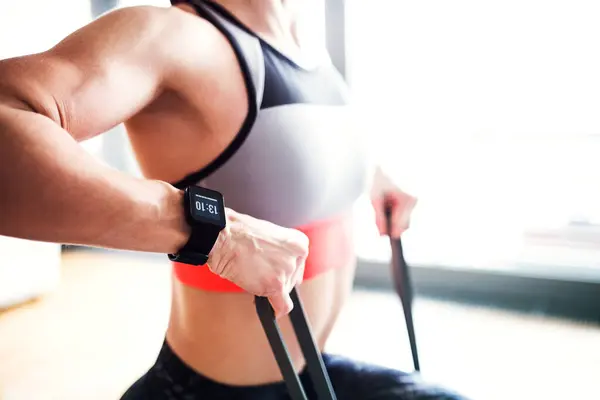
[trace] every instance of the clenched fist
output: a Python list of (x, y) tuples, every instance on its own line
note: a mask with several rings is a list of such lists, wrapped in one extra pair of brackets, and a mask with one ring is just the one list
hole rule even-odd
[(309, 241), (307, 236), (298, 230), (287, 228), (243, 214), (238, 213), (230, 209), (226, 209), (227, 219), (227, 227), (222, 231), (209, 256), (208, 265), (212, 272), (234, 283), (248, 292), (257, 296), (268, 297), (277, 318), (287, 314), (293, 309), (293, 303), (289, 295), (290, 291), (298, 284), (302, 282), (305, 264), (309, 249)]

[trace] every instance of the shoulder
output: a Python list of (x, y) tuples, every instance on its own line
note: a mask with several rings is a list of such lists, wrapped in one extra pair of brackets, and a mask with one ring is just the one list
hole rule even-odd
[[(75, 53), (83, 55), (82, 48), (88, 49), (87, 54), (105, 54), (126, 56), (130, 59), (135, 58), (141, 55), (145, 58), (151, 54), (156, 62), (162, 57), (176, 58), (190, 52), (206, 49), (210, 43), (218, 39), (218, 32), (208, 22), (177, 7), (137, 6), (132, 6), (117, 9), (105, 14), (88, 24), (73, 32), (50, 50), (50, 53), (57, 53), (70, 54), (72, 49)], [(186, 48), (186, 52), (178, 51)]]
[(194, 13), (192, 9), (182, 6), (161, 7), (144, 5), (119, 8), (101, 16), (86, 27), (86, 31), (94, 31), (98, 33), (103, 41), (116, 44), (133, 42), (138, 47), (148, 44), (153, 46), (155, 50), (160, 50), (164, 47), (168, 47), (172, 55), (176, 49), (182, 46), (198, 44), (199, 41), (208, 43), (218, 37), (218, 31), (211, 24)]
[(100, 17), (72, 34), (56, 47), (53, 51), (68, 56), (75, 54), (85, 59), (90, 57), (95, 60), (102, 58), (144, 70), (152, 70), (161, 75), (164, 84), (169, 85), (169, 81), (173, 82), (198, 78), (204, 73), (209, 73), (223, 67), (229, 47), (216, 27), (196, 14), (193, 9), (182, 5), (165, 7), (143, 5), (118, 8)]
[(224, 95), (233, 94), (237, 97), (237, 93), (243, 86), (243, 80), (239, 70), (239, 64), (233, 48), (221, 31), (210, 22), (198, 15), (191, 6), (181, 5), (168, 7), (146, 6), (123, 7), (102, 16), (85, 29), (89, 31), (83, 40), (74, 42), (85, 42), (86, 54), (93, 54), (95, 60), (105, 64), (109, 63), (108, 69), (117, 65), (130, 71), (144, 71), (157, 79), (159, 88), (175, 93), (199, 107), (200, 98), (212, 98), (215, 94)]

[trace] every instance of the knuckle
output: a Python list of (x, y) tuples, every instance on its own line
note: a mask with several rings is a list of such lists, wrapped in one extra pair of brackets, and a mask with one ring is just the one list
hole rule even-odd
[(302, 259), (302, 257), (290, 257), (287, 263), (286, 264), (285, 273), (289, 276), (296, 272), (298, 268), (298, 258)]
[(303, 276), (305, 268), (305, 261), (307, 261), (303, 258), (298, 258), (298, 259), (295, 266), (295, 271), (296, 275), (298, 275)]
[(275, 274), (265, 277), (264, 281), (265, 291), (271, 293), (277, 293), (283, 291), (285, 284), (285, 278), (283, 274)]
[(297, 246), (297, 250), (300, 254), (301, 255), (307, 255), (309, 250), (309, 239), (307, 235), (302, 232), (298, 231), (296, 231), (297, 233), (295, 238), (295, 242)]

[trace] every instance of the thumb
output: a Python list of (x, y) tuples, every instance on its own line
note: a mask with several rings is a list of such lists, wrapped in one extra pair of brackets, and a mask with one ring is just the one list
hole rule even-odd
[(373, 208), (375, 220), (375, 224), (380, 235), (387, 234), (387, 222), (384, 211), (385, 205), (383, 197), (377, 197), (371, 199), (371, 201)]
[(273, 308), (275, 314), (275, 318), (278, 319), (288, 314), (293, 308), (293, 302), (287, 292), (281, 292), (277, 294), (270, 297), (269, 298), (270, 303)]

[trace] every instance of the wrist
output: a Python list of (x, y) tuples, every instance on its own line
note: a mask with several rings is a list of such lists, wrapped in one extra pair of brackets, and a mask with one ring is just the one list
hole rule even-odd
[[(181, 242), (181, 235), (176, 249), (167, 252), (168, 258), (174, 262), (199, 266), (206, 264), (217, 240), (220, 236), (220, 232), (227, 226), (227, 214), (224, 207), (223, 197), (220, 192), (197, 185), (189, 185), (182, 192), (178, 191), (175, 197), (178, 201), (169, 201), (165, 203), (169, 208), (176, 203), (179, 211), (175, 216), (175, 226), (179, 232), (185, 232), (185, 241)], [(172, 215), (169, 211), (166, 215)], [(167, 220), (172, 219), (167, 216)]]
[(158, 223), (163, 233), (163, 242), (159, 244), (161, 248), (158, 252), (165, 253), (175, 253), (185, 245), (189, 238), (191, 233), (191, 229), (186, 219), (184, 208), (184, 195), (183, 191), (176, 188), (165, 182), (158, 181), (156, 182), (164, 187), (164, 194), (159, 202), (158, 217)]
[(215, 274), (221, 276), (229, 263), (225, 256), (226, 254), (233, 255), (236, 253), (226, 250), (231, 247), (232, 231), (231, 226), (237, 222), (238, 218), (236, 212), (228, 208), (225, 208), (226, 219), (227, 223), (226, 227), (220, 231), (217, 239), (209, 255), (207, 263), (210, 270)]

